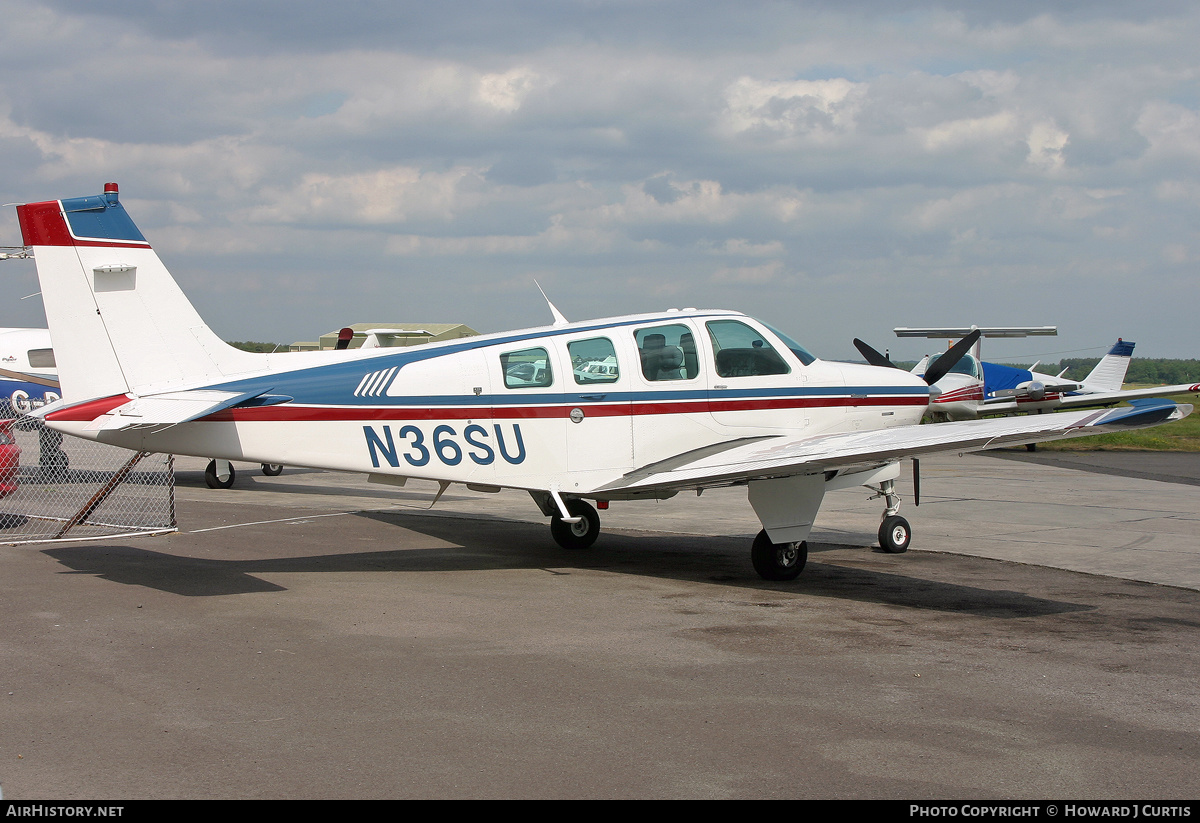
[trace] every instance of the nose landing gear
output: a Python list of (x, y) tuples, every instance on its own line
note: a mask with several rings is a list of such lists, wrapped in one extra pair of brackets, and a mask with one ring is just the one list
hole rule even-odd
[(884, 480), (870, 499), (885, 498), (886, 507), (878, 533), (880, 547), (887, 553), (903, 553), (908, 550), (911, 539), (911, 527), (908, 521), (897, 513), (900, 505), (900, 496), (895, 493), (895, 480)]

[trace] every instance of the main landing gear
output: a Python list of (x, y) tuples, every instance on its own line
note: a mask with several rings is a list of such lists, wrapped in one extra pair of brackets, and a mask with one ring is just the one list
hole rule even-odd
[(213, 459), (207, 465), (205, 471), (205, 483), (211, 489), (227, 489), (232, 487), (236, 478), (236, 471), (230, 461)]
[(600, 520), (596, 509), (582, 499), (571, 499), (563, 502), (571, 518), (579, 518), (578, 522), (572, 523), (567, 522), (562, 513), (556, 510), (552, 515), (551, 524), (551, 534), (560, 547), (571, 550), (586, 549), (596, 541), (600, 532)]
[[(764, 579), (770, 581), (789, 581), (797, 578), (806, 566), (808, 546), (806, 541), (779, 543), (774, 543), (764, 528), (754, 539), (751, 550), (751, 558), (754, 569)], [(877, 492), (871, 499), (884, 498), (886, 506), (878, 533), (879, 544), (883, 551), (890, 553), (902, 553), (908, 550), (911, 540), (911, 527), (907, 520), (898, 514), (900, 499), (896, 492), (894, 479), (881, 480), (879, 487), (867, 486)]]
[[(227, 489), (232, 487), (236, 479), (236, 470), (228, 460), (212, 459), (207, 465), (205, 471), (205, 483), (211, 489)], [(264, 476), (272, 477), (279, 476), (283, 471), (283, 465), (265, 463), (260, 465)]]
[[(544, 513), (551, 517), (551, 533), (558, 545), (565, 549), (576, 550), (586, 549), (596, 541), (600, 532), (600, 518), (595, 508), (583, 499), (564, 499), (554, 492), (532, 494)], [(784, 582), (796, 579), (805, 567), (808, 555), (807, 540), (774, 543), (765, 528), (755, 536), (751, 549), (752, 565), (760, 577), (769, 581)], [(875, 493), (870, 499), (884, 498), (886, 504), (878, 533), (879, 545), (884, 552), (898, 554), (908, 551), (912, 535), (910, 523), (898, 513), (901, 499), (896, 492), (894, 479), (884, 479), (876, 486), (868, 485)], [(817, 512), (814, 504), (811, 514)]]
[(807, 541), (773, 544), (766, 530), (761, 530), (753, 541), (751, 553), (752, 564), (756, 571), (763, 579), (773, 581), (793, 581), (802, 571), (807, 561), (808, 549)]

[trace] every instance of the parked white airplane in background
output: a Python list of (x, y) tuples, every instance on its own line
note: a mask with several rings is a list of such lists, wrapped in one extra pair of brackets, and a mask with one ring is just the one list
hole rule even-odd
[[(28, 415), (45, 406), (61, 399), (60, 386), (49, 329), (23, 328), (0, 328), (0, 419)], [(235, 478), (235, 471), (228, 461), (212, 460), (206, 469), (205, 479), (210, 488), (231, 488)], [(47, 441), (42, 447), (55, 449), (59, 465), (65, 468), (66, 458), (52, 441)], [(276, 476), (282, 473), (283, 467), (263, 464), (262, 471), (266, 476)]]
[(19, 328), (2, 328), (0, 332), (0, 416), (7, 417), (30, 413), (35, 409), (61, 398), (50, 334), (47, 329)]
[[(70, 400), (42, 410), (48, 425), (70, 434), (135, 449), (366, 473), (371, 480), (399, 485), (414, 477), (486, 491), (526, 489), (551, 523), (552, 535), (566, 549), (591, 546), (600, 531), (596, 502), (670, 498), (681, 491), (743, 484), (763, 528), (752, 544), (752, 565), (767, 580), (794, 579), (806, 563), (808, 537), (825, 491), (862, 485), (886, 500), (879, 536), (884, 550), (903, 552), (911, 537), (895, 489), (901, 459), (946, 451), (959, 452), (1154, 425), (1183, 417), (1193, 408), (1161, 401), (1137, 408), (919, 426), (931, 395), (926, 382), (902, 370), (824, 362), (781, 332), (737, 312), (688, 309), (567, 324), (555, 309), (555, 325), (400, 349), (253, 355), (227, 346), (207, 327), (120, 204), (115, 183), (101, 195), (17, 206), (24, 243), (35, 257), (62, 382)], [(574, 374), (575, 357), (618, 364), (613, 374)]]
[[(929, 412), (934, 420), (972, 420), (979, 416), (1054, 411), (1062, 409), (1107, 407), (1134, 400), (1200, 392), (1200, 383), (1181, 384), (1126, 390), (1122, 388), (1135, 344), (1118, 338), (1116, 343), (1082, 381), (1066, 380), (1063, 372), (1054, 376), (1033, 372), (1037, 364), (1028, 369), (981, 361), (979, 337), (1015, 338), (1036, 335), (1057, 335), (1057, 327), (972, 327), (895, 328), (896, 336), (973, 340), (968, 352), (959, 358), (954, 350), (943, 355), (926, 356), (912, 370), (912, 374), (936, 373)], [(891, 361), (857, 338), (854, 343), (868, 362), (876, 365), (888, 365)], [(939, 367), (944, 359), (953, 364), (945, 374)]]

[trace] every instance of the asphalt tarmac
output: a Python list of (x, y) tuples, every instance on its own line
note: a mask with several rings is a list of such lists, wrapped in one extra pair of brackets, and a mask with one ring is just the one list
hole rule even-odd
[[(881, 506), (860, 489), (827, 495), (802, 578), (786, 585), (758, 580), (747, 555), (757, 524), (742, 492), (732, 488), (658, 503), (613, 504), (598, 544), (583, 553), (559, 550), (527, 495), (449, 490), (431, 511), (432, 483), (383, 488), (346, 475), (291, 469), (270, 479), (243, 465), (234, 490), (205, 489), (199, 461), (179, 463), (179, 534), (163, 537), (0, 548), (0, 783), (5, 799), (266, 798), (1029, 798), (1188, 799), (1200, 795), (1200, 490), (1193, 485), (1049, 465), (1040, 454), (1013, 460), (980, 455), (922, 460), (922, 505), (903, 505), (914, 530), (913, 551), (891, 556), (873, 548)], [(1179, 479), (1180, 469), (1140, 465), (1134, 471)]]

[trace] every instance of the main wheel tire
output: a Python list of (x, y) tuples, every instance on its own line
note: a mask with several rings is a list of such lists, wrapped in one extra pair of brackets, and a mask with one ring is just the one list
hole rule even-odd
[(561, 513), (556, 511), (552, 516), (550, 527), (552, 535), (560, 547), (571, 550), (586, 549), (596, 541), (600, 532), (600, 520), (595, 508), (583, 500), (574, 499), (565, 501), (566, 507), (571, 516), (583, 518), (577, 523), (564, 523)]
[(227, 489), (233, 486), (236, 476), (236, 472), (232, 464), (225, 461), (228, 468), (227, 476), (219, 473), (217, 467), (218, 461), (214, 459), (210, 461), (205, 470), (205, 481), (207, 486), (211, 489)]
[(261, 465), (261, 470), (264, 476), (275, 477), (281, 475), (284, 467), (279, 464), (273, 464), (265, 463)]
[(878, 535), (880, 546), (886, 553), (903, 553), (908, 550), (911, 540), (911, 527), (906, 519), (896, 514), (885, 518), (881, 524)]
[(762, 529), (755, 538), (752, 545), (751, 560), (756, 571), (764, 580), (779, 581), (789, 581), (798, 577), (806, 564), (808, 549), (806, 541), (776, 544), (772, 542), (766, 531)]

